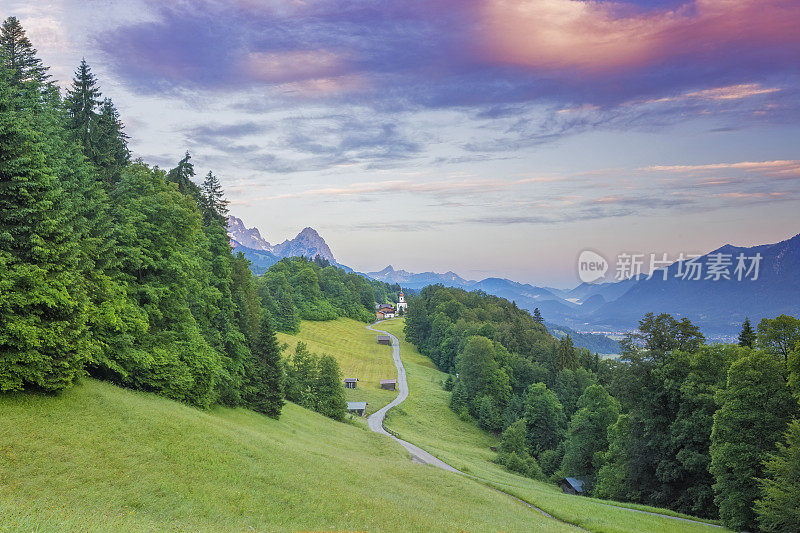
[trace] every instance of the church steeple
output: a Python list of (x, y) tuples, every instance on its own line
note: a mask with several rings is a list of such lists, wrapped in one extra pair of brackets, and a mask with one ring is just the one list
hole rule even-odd
[(404, 294), (401, 289), (398, 297), (397, 310), (398, 314), (401, 310), (402, 309), (404, 313), (407, 309), (408, 304), (406, 303), (405, 299)]

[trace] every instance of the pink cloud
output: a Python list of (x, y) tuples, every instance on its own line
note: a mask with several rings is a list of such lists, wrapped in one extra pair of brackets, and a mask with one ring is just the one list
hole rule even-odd
[(779, 176), (794, 175), (800, 175), (800, 161), (796, 160), (774, 160), (768, 161), (754, 162), (750, 161), (730, 163), (719, 163), (699, 165), (656, 165), (645, 167), (639, 170), (662, 172), (689, 173), (693, 173), (724, 170), (736, 170), (748, 172), (758, 172), (767, 175), (775, 175)]
[(642, 12), (620, 2), (563, 0), (487, 0), (482, 11), (485, 23), (484, 46), (487, 58), (495, 62), (549, 70), (577, 70), (587, 72), (630, 69), (689, 55), (723, 51), (735, 44), (774, 46), (789, 45), (800, 52), (800, 33), (797, 29), (797, 22), (800, 18), (800, 3), (795, 0), (697, 0), (678, 9)]
[(294, 50), (282, 52), (251, 52), (244, 57), (240, 64), (241, 70), (250, 78), (261, 82), (274, 83), (296, 82), (305, 80), (326, 79), (341, 73), (345, 67), (345, 61), (342, 57), (327, 50), (321, 49), (317, 50)]

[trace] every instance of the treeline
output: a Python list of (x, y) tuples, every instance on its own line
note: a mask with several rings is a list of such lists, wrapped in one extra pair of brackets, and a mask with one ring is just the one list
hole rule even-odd
[(623, 341), (619, 360), (600, 360), (586, 351), (572, 348), (568, 335), (556, 342), (534, 318), (504, 299), (432, 285), (410, 300), (406, 323), (406, 337), (450, 376), (444, 386), (452, 390), (451, 407), (465, 419), (474, 419), (482, 428), (503, 433), (497, 461), (532, 478), (556, 480), (565, 476), (582, 478), (594, 496), (653, 505), (711, 518), (721, 518), (727, 527), (740, 530), (798, 531), (800, 523), (796, 510), (800, 495), (800, 426), (797, 421), (800, 395), (800, 320), (785, 316), (761, 321), (756, 331), (746, 322), (738, 345), (707, 344), (699, 329), (686, 319), (678, 320), (666, 314), (645, 316), (637, 330)]
[(325, 321), (345, 317), (366, 322), (375, 321), (375, 302), (397, 301), (401, 286), (368, 279), (362, 276), (331, 265), (327, 260), (318, 256), (312, 260), (301, 257), (285, 258), (273, 265), (258, 280), (258, 290), (266, 308), (275, 319), (278, 330), (285, 332), (296, 332), (301, 320)]
[(0, 42), (0, 391), (29, 390), (60, 391), (85, 374), (203, 407), (217, 404), (246, 406), (277, 417), (283, 403), (283, 367), (271, 322), (244, 257), (233, 257), (226, 232), (226, 203), (218, 178), (209, 171), (200, 188), (193, 181), (195, 170), (188, 154), (169, 172), (130, 159), (125, 130), (112, 100), (102, 97), (97, 81), (86, 62), (82, 60), (69, 90), (63, 96), (53, 83), (16, 18), (3, 21)]

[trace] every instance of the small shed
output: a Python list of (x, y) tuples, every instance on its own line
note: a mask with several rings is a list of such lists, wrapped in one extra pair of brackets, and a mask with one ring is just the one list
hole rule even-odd
[(381, 379), (380, 381), (380, 385), (381, 389), (390, 390), (396, 390), (397, 379)]
[(362, 417), (366, 414), (367, 402), (347, 402), (347, 409), (349, 413), (355, 414)]
[(565, 477), (560, 480), (559, 485), (562, 491), (567, 494), (577, 495), (584, 494), (584, 488), (585, 482), (579, 479), (571, 477)]
[(358, 388), (357, 387), (358, 378), (345, 378), (344, 381), (343, 379), (345, 388), (352, 389)]
[(378, 334), (377, 339), (378, 344), (387, 345), (391, 345), (391, 338), (387, 335), (379, 335)]

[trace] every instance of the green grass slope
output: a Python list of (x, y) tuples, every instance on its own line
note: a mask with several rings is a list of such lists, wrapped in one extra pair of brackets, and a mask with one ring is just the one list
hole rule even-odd
[(559, 531), (567, 528), (472, 480), (411, 462), (406, 452), (392, 440), (351, 425), (336, 422), (290, 404), (278, 422), (245, 410), (218, 409), (202, 411), (149, 394), (129, 391), (89, 379), (58, 396), (13, 393), (0, 396), (0, 531), (220, 531), (362, 530), (379, 531)]
[[(593, 531), (620, 533), (651, 531), (721, 531), (716, 527), (636, 512), (611, 506), (601, 500), (565, 495), (554, 485), (535, 481), (512, 473), (491, 461), (496, 455), (489, 447), (499, 445), (499, 439), (479, 429), (474, 423), (461, 420), (448, 406), (450, 393), (443, 390), (441, 383), (448, 375), (437, 370), (431, 360), (418, 352), (413, 344), (405, 341), (402, 318), (382, 322), (376, 327), (394, 334), (400, 341), (401, 353), (410, 387), (410, 396), (402, 405), (390, 411), (384, 425), (402, 438), (419, 446), (460, 470), (490, 482), (495, 486), (543, 509), (554, 516)], [(627, 504), (619, 504), (634, 508), (679, 516), (671, 511)]]
[(367, 401), (369, 415), (393, 400), (397, 393), (380, 389), (380, 379), (396, 379), (397, 373), (391, 357), (391, 347), (377, 344), (377, 334), (366, 329), (364, 323), (351, 319), (341, 318), (336, 320), (318, 322), (302, 321), (297, 335), (278, 333), (279, 342), (288, 344), (288, 353), (292, 353), (298, 341), (307, 343), (309, 351), (319, 355), (328, 354), (336, 358), (343, 372), (343, 377), (359, 379), (357, 388), (346, 390), (347, 401)]

